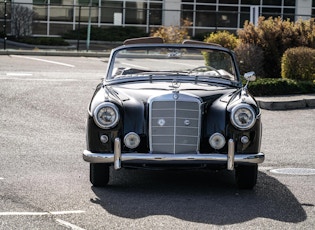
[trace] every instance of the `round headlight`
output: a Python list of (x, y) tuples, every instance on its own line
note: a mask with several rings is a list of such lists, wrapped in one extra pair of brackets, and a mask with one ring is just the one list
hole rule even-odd
[(95, 108), (93, 115), (94, 120), (97, 126), (104, 129), (108, 129), (113, 127), (118, 123), (119, 119), (119, 112), (117, 106), (109, 102), (105, 102), (100, 104)]
[(140, 143), (140, 139), (139, 135), (133, 132), (131, 132), (127, 134), (124, 138), (124, 143), (128, 148), (133, 149), (137, 147)]
[(226, 142), (225, 137), (220, 133), (214, 133), (209, 139), (209, 143), (211, 147), (217, 150), (223, 148)]
[(241, 130), (246, 130), (252, 128), (255, 123), (256, 118), (254, 109), (249, 105), (247, 104), (239, 104), (232, 109), (231, 114), (231, 121), (233, 125), (237, 128)]

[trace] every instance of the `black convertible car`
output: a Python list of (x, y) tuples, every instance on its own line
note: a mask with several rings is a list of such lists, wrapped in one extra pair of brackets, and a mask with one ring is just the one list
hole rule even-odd
[(264, 154), (260, 151), (262, 128), (260, 116), (261, 112), (255, 100), (249, 93), (247, 89), (248, 82), (256, 79), (253, 72), (244, 74), (247, 84), (243, 87), (238, 67), (233, 52), (218, 45), (187, 40), (180, 44), (165, 44), (161, 38), (140, 38), (127, 40), (124, 45), (112, 50), (104, 80), (97, 86), (89, 106), (86, 130), (87, 149), (83, 153), (83, 159), (90, 163), (90, 181), (95, 186), (106, 186), (109, 181), (109, 167), (113, 166), (116, 171), (122, 168), (171, 169), (189, 169), (202, 168), (235, 170), (236, 183), (239, 188), (250, 189), (255, 186), (257, 179), (258, 164), (264, 162)]

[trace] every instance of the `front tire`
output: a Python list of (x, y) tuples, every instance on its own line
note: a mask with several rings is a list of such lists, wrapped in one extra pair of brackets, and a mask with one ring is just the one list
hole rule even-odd
[(235, 169), (235, 177), (238, 188), (243, 189), (253, 189), (257, 182), (258, 166), (257, 164), (253, 165), (241, 165), (236, 168)]
[(105, 164), (99, 163), (90, 163), (90, 181), (93, 185), (95, 187), (103, 187), (107, 185), (109, 181), (109, 166)]

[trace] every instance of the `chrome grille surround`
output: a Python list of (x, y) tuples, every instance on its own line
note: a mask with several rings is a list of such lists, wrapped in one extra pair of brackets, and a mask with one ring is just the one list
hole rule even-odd
[(174, 91), (174, 92), (155, 97), (151, 97), (149, 100), (149, 130), (150, 152), (154, 153), (180, 154), (187, 153), (199, 153), (200, 136), (201, 104), (201, 100), (193, 95), (185, 94)]

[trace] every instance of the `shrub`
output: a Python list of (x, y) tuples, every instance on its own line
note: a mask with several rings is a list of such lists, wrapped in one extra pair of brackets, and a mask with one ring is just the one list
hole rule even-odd
[(23, 37), (17, 38), (13, 37), (9, 37), (9, 39), (14, 41), (23, 43), (35, 45), (52, 46), (67, 46), (70, 44), (63, 39), (64, 38), (56, 37)]
[(239, 62), (239, 66), (240, 70), (241, 73), (245, 73), (250, 71), (254, 71), (258, 77), (262, 77), (264, 76), (263, 63), (264, 57), (262, 48), (258, 47), (257, 45), (249, 44), (239, 43), (235, 50), (234, 49), (237, 58)]
[(188, 20), (182, 20), (181, 26), (162, 26), (157, 29), (152, 31), (151, 34), (152, 37), (161, 37), (164, 41), (166, 43), (180, 43), (184, 40), (186, 39), (190, 39), (188, 28), (192, 23)]
[[(142, 29), (134, 27), (113, 27), (105, 28), (95, 27), (91, 27), (91, 31), (90, 38), (91, 40), (102, 41), (123, 41), (130, 38), (141, 37), (147, 36), (147, 32), (146, 34)], [(87, 38), (87, 29), (88, 28), (84, 27), (79, 30), (68, 31), (68, 32), (62, 35), (63, 38), (68, 39), (75, 39), (86, 40)]]
[(298, 48), (293, 48), (286, 50), (282, 58), (282, 64), (281, 62), (282, 69), (281, 74), (282, 78), (294, 79), (301, 80), (315, 80), (315, 49), (313, 49), (305, 47), (296, 47)]
[(266, 20), (260, 16), (257, 27), (247, 21), (244, 25), (244, 29), (238, 31), (239, 38), (242, 43), (247, 43), (256, 45), (262, 48), (264, 52), (264, 70), (267, 77), (281, 77), (281, 58), (286, 49), (301, 46), (306, 46), (314, 48), (315, 44), (315, 27), (314, 18), (309, 20), (304, 21), (300, 20), (296, 22), (292, 22), (288, 19), (283, 21), (280, 17), (276, 18), (270, 18)]
[(315, 93), (315, 82), (307, 81), (298, 81), (290, 79), (272, 78), (258, 78), (255, 82), (251, 82), (249, 86), (249, 91), (255, 96), (264, 96), (285, 95), (293, 94), (310, 93)]
[(227, 31), (221, 31), (217, 32), (214, 32), (212, 33), (204, 39), (205, 42), (210, 43), (215, 43), (220, 45), (226, 48), (233, 50), (236, 48), (238, 41), (237, 37), (233, 34), (232, 34)]

